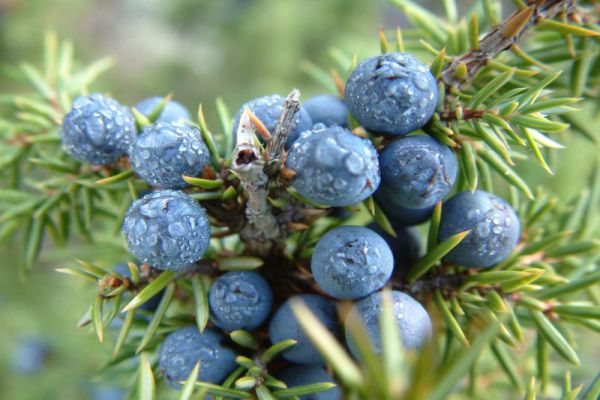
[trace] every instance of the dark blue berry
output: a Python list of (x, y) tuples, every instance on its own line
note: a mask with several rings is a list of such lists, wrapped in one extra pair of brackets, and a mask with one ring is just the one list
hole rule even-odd
[[(171, 99), (164, 106), (159, 116), (155, 122), (173, 122), (181, 120), (191, 120), (190, 112), (180, 103)], [(149, 116), (161, 102), (163, 98), (158, 96), (154, 96), (142, 100), (135, 105), (136, 109), (145, 116)]]
[[(257, 98), (249, 101), (242, 106), (236, 116), (233, 125), (233, 132), (234, 138), (237, 137), (237, 132), (241, 115), (247, 106), (264, 125), (269, 132), (273, 134), (277, 121), (282, 111), (285, 100), (282, 96), (276, 95), (270, 95)], [(302, 106), (296, 115), (296, 120), (292, 129), (289, 133), (285, 148), (288, 149), (292, 144), (300, 135), (303, 131), (311, 129), (313, 122), (309, 115), (303, 107)]]
[(315, 247), (311, 262), (312, 273), (318, 285), (328, 294), (338, 299), (355, 299), (364, 297), (383, 287), (389, 279), (393, 271), (394, 263), (392, 252), (383, 238), (368, 228), (356, 226), (342, 226), (331, 230), (321, 237)]
[(429, 136), (424, 135), (399, 138), (388, 145), (380, 154), (379, 161), (381, 172), (381, 187), (384, 187), (394, 203), (403, 207), (411, 209), (422, 209), (432, 206), (445, 197), (452, 188), (457, 174), (457, 163), (455, 155), (449, 147), (441, 144)]
[(377, 224), (373, 223), (366, 226), (381, 236), (389, 246), (392, 252), (394, 260), (394, 267), (393, 276), (404, 277), (421, 255), (422, 247), (422, 241), (418, 231), (414, 228), (409, 228), (401, 227), (395, 228), (396, 238), (384, 232)]
[(520, 236), (520, 222), (514, 210), (502, 199), (492, 194), (478, 190), (473, 193), (466, 191), (459, 193), (443, 204), (439, 235), (441, 241), (453, 235), (468, 230), (472, 230), (451, 252), (446, 255), (445, 260), (471, 268), (487, 268), (495, 265), (507, 258), (516, 246)]
[(292, 339), (298, 341), (295, 345), (284, 351), (281, 355), (288, 360), (300, 364), (324, 364), (325, 362), (317, 349), (311, 342), (309, 338), (297, 320), (290, 304), (293, 301), (302, 300), (314, 315), (334, 336), (339, 337), (340, 330), (336, 308), (334, 303), (320, 296), (311, 294), (293, 296), (280, 306), (271, 320), (269, 327), (270, 340), (274, 344), (287, 339)]
[(394, 227), (395, 228), (407, 227), (417, 225), (424, 222), (429, 219), (435, 206), (431, 206), (420, 209), (411, 209), (403, 207), (395, 203), (388, 189), (384, 187), (380, 187), (374, 195), (375, 199)]
[(182, 179), (182, 175), (195, 176), (210, 162), (210, 154), (200, 135), (198, 128), (181, 122), (158, 122), (157, 124), (146, 126), (140, 136), (136, 139), (130, 154), (133, 167), (137, 174), (150, 185), (161, 188), (183, 188), (187, 183)]
[(373, 132), (392, 135), (404, 135), (422, 127), (428, 122), (435, 110), (438, 98), (438, 90), (436, 81), (428, 67), (411, 55), (406, 53), (395, 52), (378, 55), (362, 61), (349, 76), (345, 89), (345, 101), (348, 108), (357, 121), (367, 129)]
[(20, 339), (16, 346), (12, 351), (12, 356), (11, 365), (14, 371), (19, 374), (33, 374), (39, 372), (46, 364), (50, 355), (50, 347), (48, 343), (44, 338), (36, 336), (28, 336)]
[[(277, 374), (277, 378), (285, 383), (290, 388), (318, 383), (329, 382), (335, 383), (331, 376), (320, 366), (312, 365), (291, 365)], [(321, 392), (309, 395), (299, 396), (300, 400), (342, 400), (342, 393), (338, 387), (334, 387), (334, 388)]]
[[(420, 303), (410, 296), (404, 293), (397, 291), (392, 291), (391, 293), (393, 308), (393, 313), (403, 345), (404, 349), (412, 349), (421, 347), (431, 337), (432, 331), (432, 325), (431, 320), (426, 310)], [(347, 318), (351, 318), (356, 315), (360, 318), (366, 329), (367, 336), (373, 348), (376, 353), (382, 353), (379, 323), (382, 310), (382, 292), (376, 292), (370, 296), (356, 303)], [(346, 328), (346, 341), (352, 353), (358, 358), (359, 352), (350, 334), (350, 330)], [(348, 325), (348, 319), (345, 324)]]
[(71, 111), (65, 115), (60, 133), (63, 147), (68, 154), (74, 158), (87, 163), (104, 165), (113, 163), (128, 152), (136, 136), (136, 129), (134, 117), (130, 110), (113, 99), (98, 93), (94, 93), (89, 96), (81, 96), (74, 99)]
[(209, 294), (210, 313), (214, 323), (221, 328), (227, 330), (236, 330), (240, 329), (251, 330), (260, 326), (267, 318), (272, 308), (273, 298), (271, 290), (266, 280), (256, 272), (246, 271), (229, 272), (219, 277), (212, 283)]
[(327, 94), (321, 94), (313, 97), (304, 102), (303, 106), (310, 116), (312, 120), (313, 124), (321, 123), (327, 126), (337, 125), (348, 128), (348, 111), (345, 104), (342, 100), (335, 96)]
[(304, 132), (298, 140), (293, 144), (287, 157), (286, 166), (296, 172), (292, 185), (305, 198), (314, 202), (331, 206), (344, 206), (357, 203), (367, 198), (376, 190), (380, 183), (379, 168), (376, 151), (369, 140), (358, 137), (346, 129), (338, 126), (326, 127), (317, 124), (313, 130)]
[(175, 387), (179, 387), (178, 382), (186, 380), (198, 361), (201, 365), (197, 380), (218, 384), (222, 382), (237, 366), (235, 361), (236, 355), (234, 351), (222, 344), (224, 336), (214, 330), (206, 329), (200, 334), (197, 327), (193, 326), (179, 329), (169, 334), (160, 346), (158, 364), (160, 369), (169, 382)]
[(122, 230), (127, 241), (130, 253), (141, 261), (161, 270), (181, 270), (200, 259), (209, 246), (211, 230), (206, 212), (197, 202), (182, 192), (170, 190), (159, 190), (151, 193), (140, 199), (133, 202), (125, 216)]

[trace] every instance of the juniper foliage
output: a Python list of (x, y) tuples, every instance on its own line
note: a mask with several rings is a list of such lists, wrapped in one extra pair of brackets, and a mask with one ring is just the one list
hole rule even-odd
[[(457, 189), (507, 193), (523, 224), (523, 233), (517, 248), (503, 263), (486, 270), (460, 268), (440, 260), (466, 236), (462, 233), (438, 242), (441, 204), (437, 204), (427, 228), (427, 250), (405, 277), (392, 279), (392, 287), (417, 297), (431, 312), (435, 327), (434, 340), (417, 354), (402, 353), (388, 295), (384, 295), (383, 314), (380, 321), (383, 355), (380, 360), (370, 351), (359, 325), (349, 327), (362, 361), (354, 360), (301, 303), (293, 308), (312, 341), (321, 352), (346, 398), (410, 399), (499, 395), (532, 399), (554, 394), (566, 399), (596, 399), (600, 391), (600, 379), (576, 386), (568, 369), (558, 395), (555, 366), (579, 366), (576, 332), (600, 333), (599, 247), (600, 170), (589, 173), (587, 188), (570, 203), (565, 203), (545, 188), (532, 188), (515, 167), (531, 158), (550, 174), (554, 161), (567, 151), (560, 142), (568, 135), (579, 135), (598, 147), (598, 135), (575, 110), (597, 111), (600, 107), (600, 33), (597, 3), (571, 0), (515, 0), (517, 11), (503, 17), (499, 1), (480, 0), (461, 18), (454, 0), (444, 0), (445, 16), (438, 16), (409, 0), (391, 0), (413, 23), (412, 30), (380, 31), (381, 51), (408, 51), (428, 60), (441, 92), (437, 112), (422, 130), (454, 149), (460, 164)], [(124, 240), (118, 235), (127, 208), (148, 186), (135, 176), (126, 156), (110, 166), (94, 167), (74, 160), (60, 149), (59, 127), (75, 96), (87, 93), (94, 80), (114, 63), (108, 58), (83, 66), (75, 60), (72, 43), (47, 34), (43, 66), (21, 63), (14, 77), (29, 86), (22, 93), (5, 96), (12, 111), (0, 118), (0, 176), (0, 240), (20, 245), (19, 269), (25, 277), (37, 262), (43, 244), (97, 250), (59, 270), (97, 286), (97, 294), (77, 326), (114, 343), (113, 355), (104, 367), (108, 374), (118, 372), (131, 380), (130, 395), (152, 400), (163, 385), (155, 366), (157, 348), (167, 334), (194, 321), (202, 332), (209, 320), (208, 287), (216, 273), (260, 269), (264, 276), (279, 283), (274, 289), (277, 299), (314, 291), (308, 268), (311, 252), (324, 231), (347, 222), (329, 209), (306, 200), (289, 187), (293, 172), (283, 166), (283, 144), (298, 107), (299, 91), (293, 90), (272, 133), (252, 114), (242, 114), (236, 143), (231, 130), (231, 114), (220, 99), (215, 108), (221, 124), (218, 128), (208, 127), (201, 104), (195, 122), (211, 154), (210, 164), (197, 176), (184, 176), (188, 194), (207, 209), (213, 226), (212, 244), (203, 259), (184, 272), (161, 271), (131, 262), (129, 277), (111, 270), (101, 255), (109, 251), (126, 255)], [(270, 374), (279, 353), (295, 343), (286, 340), (269, 347), (264, 335), (237, 330), (229, 335), (239, 348), (238, 367), (221, 385), (195, 381), (199, 364), (182, 385), (180, 399), (202, 398), (206, 393), (221, 398), (292, 398), (329, 389), (334, 384), (327, 382), (289, 388)], [(343, 96), (343, 83), (358, 60), (352, 55), (336, 49), (331, 72), (306, 62), (306, 70), (329, 89), (337, 88)], [(393, 226), (372, 197), (350, 208), (352, 222), (376, 221), (387, 234), (395, 235)], [(169, 96), (147, 116), (135, 111), (138, 131), (157, 119)], [(370, 134), (353, 122), (354, 133), (371, 139), (377, 148), (386, 143), (386, 138)], [(164, 289), (161, 302), (153, 313), (139, 307)], [(509, 385), (487, 385), (492, 379)], [(139, 367), (131, 367), (131, 359), (139, 359)], [(115, 334), (114, 320), (121, 321)], [(265, 138), (264, 147), (255, 135)]]

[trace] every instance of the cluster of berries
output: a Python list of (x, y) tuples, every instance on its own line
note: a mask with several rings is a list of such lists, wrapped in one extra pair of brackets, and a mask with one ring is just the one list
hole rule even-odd
[[(272, 314), (268, 328), (271, 343), (293, 338), (297, 343), (281, 354), (293, 364), (278, 375), (290, 386), (332, 380), (323, 368), (325, 362), (296, 319), (291, 306), (292, 301), (302, 300), (318, 319), (338, 338), (343, 335), (335, 299), (356, 301), (350, 314), (361, 316), (373, 349), (380, 353), (379, 324), (382, 295), (381, 290), (393, 276), (403, 277), (420, 251), (420, 241), (409, 228), (428, 219), (435, 205), (450, 193), (457, 175), (457, 161), (451, 149), (425, 134), (406, 135), (425, 126), (435, 111), (438, 100), (437, 82), (426, 66), (408, 53), (387, 53), (370, 58), (360, 63), (351, 74), (346, 84), (344, 101), (329, 95), (316, 96), (304, 103), (288, 136), (286, 168), (296, 171), (291, 184), (301, 196), (312, 202), (331, 207), (349, 206), (374, 196), (397, 232), (397, 237), (388, 236), (376, 227), (342, 226), (325, 233), (315, 245), (310, 268), (320, 294), (297, 294), (287, 299), (272, 313), (274, 298), (269, 282), (258, 272), (227, 272), (213, 281), (209, 293), (210, 318), (213, 326), (200, 333), (196, 327), (181, 328), (171, 333), (160, 346), (159, 368), (173, 385), (185, 379), (199, 360), (202, 366), (198, 379), (219, 384), (236, 366), (236, 353), (219, 331), (253, 330), (262, 326)], [(95, 164), (109, 164), (128, 154), (134, 170), (154, 190), (132, 204), (125, 216), (123, 231), (131, 254), (141, 261), (161, 270), (183, 270), (203, 257), (210, 244), (211, 229), (206, 210), (181, 190), (186, 184), (181, 175), (197, 176), (210, 161), (209, 152), (197, 128), (188, 122), (190, 116), (182, 106), (172, 101), (167, 103), (157, 121), (137, 135), (133, 114), (129, 109), (100, 94), (77, 98), (63, 123), (62, 138), (65, 150), (76, 159)], [(467, 237), (446, 256), (446, 261), (471, 268), (486, 268), (499, 263), (513, 251), (520, 234), (519, 220), (509, 205), (500, 198), (482, 191), (466, 191), (455, 195), (443, 204), (439, 240), (469, 230)], [(432, 324), (428, 313), (420, 303), (406, 293), (391, 291), (391, 297), (395, 318), (405, 349), (419, 348), (431, 337)], [(259, 98), (244, 104), (233, 122), (232, 135), (236, 134), (242, 111), (248, 107), (269, 131), (273, 131), (284, 104), (282, 96), (272, 95)], [(371, 141), (350, 130), (349, 114), (366, 130), (375, 135), (387, 135), (386, 146), (376, 149)], [(151, 115), (161, 99), (152, 97), (135, 106), (144, 115)], [(339, 391), (333, 389), (314, 397), (321, 399), (339, 398)], [(349, 335), (345, 340), (352, 353), (359, 356)]]

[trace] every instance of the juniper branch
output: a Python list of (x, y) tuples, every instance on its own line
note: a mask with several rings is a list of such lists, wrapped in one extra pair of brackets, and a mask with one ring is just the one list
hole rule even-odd
[(267, 163), (266, 170), (268, 175), (271, 176), (278, 172), (283, 162), (285, 151), (285, 146), (289, 133), (293, 127), (296, 115), (300, 109), (300, 105), (299, 101), (300, 93), (298, 89), (293, 89), (285, 100), (283, 108), (274, 130), (273, 135), (267, 147)]
[[(451, 63), (443, 69), (440, 76), (443, 83), (449, 87), (459, 87), (470, 80), (489, 61), (502, 52), (509, 49), (522, 37), (524, 33), (544, 19), (550, 19), (564, 13), (571, 14), (575, 7), (575, 0), (530, 0), (528, 6), (515, 12), (504, 21), (489, 32), (480, 40), (478, 48), (470, 50), (466, 53), (453, 59)], [(456, 72), (463, 63), (466, 68), (466, 74), (460, 76)]]

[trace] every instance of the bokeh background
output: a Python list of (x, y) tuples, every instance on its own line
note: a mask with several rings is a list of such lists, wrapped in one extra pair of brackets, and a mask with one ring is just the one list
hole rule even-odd
[[(304, 98), (322, 92), (323, 88), (306, 71), (306, 59), (327, 69), (333, 65), (331, 52), (334, 47), (363, 58), (378, 51), (377, 31), (380, 26), (391, 28), (407, 23), (401, 14), (383, 0), (110, 0), (0, 0), (0, 88), (0, 94), (17, 90), (18, 86), (10, 80), (11, 66), (23, 60), (41, 61), (43, 33), (49, 29), (56, 30), (61, 37), (73, 39), (79, 59), (88, 62), (106, 55), (114, 55), (118, 63), (108, 73), (104, 74), (95, 88), (110, 93), (122, 103), (133, 104), (145, 97), (173, 92), (177, 100), (194, 110), (200, 101), (205, 105), (209, 124), (217, 124), (214, 103), (215, 98), (222, 97), (233, 113), (248, 99), (271, 93), (287, 94), (294, 86), (300, 88)], [(75, 329), (78, 319), (86, 311), (95, 290), (70, 277), (56, 273), (55, 268), (73, 263), (73, 252), (47, 249), (30, 277), (25, 282), (19, 279), (16, 266), (16, 242), (0, 246), (0, 399), (92, 399), (107, 386), (128, 384), (109, 377), (110, 384), (103, 383), (99, 369), (108, 359), (111, 352), (110, 343), (103, 345), (88, 331)], [(582, 139), (572, 137), (567, 133), (561, 139), (568, 147), (557, 160), (554, 177), (544, 174), (534, 162), (521, 164), (520, 170), (534, 186), (545, 185), (565, 200), (578, 196), (585, 186), (598, 149)], [(590, 376), (598, 366), (599, 348), (585, 341), (580, 345), (589, 347), (590, 351), (582, 351), (584, 362), (576, 376)], [(31, 368), (23, 359), (27, 354), (41, 355), (41, 369)], [(437, 0), (425, 2), (432, 8), (441, 8)], [(582, 110), (595, 124), (592, 110)], [(107, 249), (94, 249), (106, 257)], [(117, 262), (121, 254), (115, 253), (112, 257)], [(472, 1), (460, 0), (461, 7)]]

